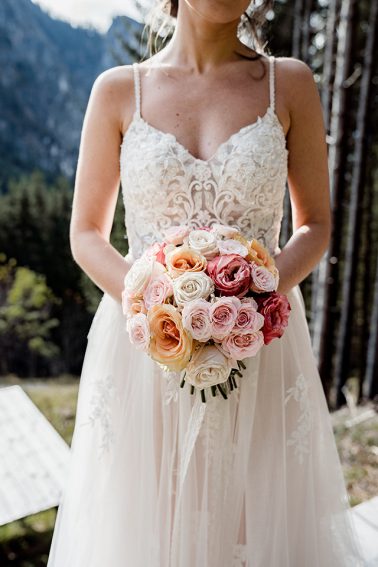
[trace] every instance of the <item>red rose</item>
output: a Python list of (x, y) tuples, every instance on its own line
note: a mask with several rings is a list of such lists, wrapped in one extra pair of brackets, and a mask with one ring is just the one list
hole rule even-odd
[(266, 296), (257, 296), (256, 300), (258, 304), (258, 310), (264, 317), (264, 324), (261, 330), (263, 331), (264, 337), (264, 342), (267, 346), (274, 338), (279, 338), (283, 335), (285, 327), (287, 326), (291, 307), (286, 295), (277, 292), (273, 292)]
[(236, 254), (225, 254), (214, 258), (207, 263), (206, 271), (214, 283), (216, 289), (224, 296), (235, 296), (240, 298), (248, 293), (251, 282), (251, 267), (248, 261)]

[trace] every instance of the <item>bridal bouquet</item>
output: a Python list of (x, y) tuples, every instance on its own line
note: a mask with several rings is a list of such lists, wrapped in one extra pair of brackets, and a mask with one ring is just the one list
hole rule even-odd
[(130, 341), (135, 347), (144, 351), (167, 371), (185, 371), (180, 384), (190, 383), (192, 394), (197, 387), (201, 392), (202, 400), (206, 402), (205, 389), (210, 389), (214, 397), (218, 392), (224, 397), (237, 386), (235, 375), (242, 377), (241, 370), (246, 368), (242, 360), (256, 355), (264, 344), (268, 344), (275, 338), (281, 337), (288, 322), (290, 307), (287, 297), (277, 291), (279, 276), (274, 260), (265, 247), (256, 239), (248, 240), (235, 228), (219, 224), (197, 229), (182, 225), (169, 228), (165, 233), (163, 241), (154, 243), (132, 265), (125, 277), (122, 295), (122, 308)]

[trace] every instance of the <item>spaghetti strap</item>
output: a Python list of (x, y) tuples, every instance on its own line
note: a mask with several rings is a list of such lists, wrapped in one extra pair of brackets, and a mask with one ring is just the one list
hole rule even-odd
[(270, 107), (274, 112), (275, 108), (275, 59), (273, 55), (269, 56), (269, 83), (270, 103)]
[(139, 63), (135, 62), (133, 63), (134, 79), (134, 83), (135, 103), (136, 107), (135, 110), (135, 114), (137, 114), (139, 118), (140, 116), (141, 118), (140, 105), (141, 91), (140, 84), (140, 80), (138, 64)]

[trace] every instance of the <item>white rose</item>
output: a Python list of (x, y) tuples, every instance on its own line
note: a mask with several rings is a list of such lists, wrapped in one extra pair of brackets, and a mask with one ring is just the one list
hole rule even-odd
[(183, 307), (186, 303), (200, 298), (207, 299), (214, 290), (214, 284), (211, 278), (203, 272), (185, 272), (185, 273), (173, 280), (173, 290), (176, 303), (178, 307)]
[(221, 255), (228, 254), (237, 254), (245, 258), (249, 252), (247, 248), (242, 244), (238, 241), (234, 239), (226, 239), (224, 240), (219, 240), (218, 245), (219, 251)]
[(218, 250), (217, 241), (215, 233), (204, 230), (199, 229), (197, 230), (192, 230), (188, 236), (186, 240), (189, 247), (203, 255), (207, 259), (211, 259), (218, 255)]
[(124, 279), (124, 290), (126, 290), (127, 295), (131, 297), (142, 297), (144, 292), (148, 285), (152, 276), (156, 276), (167, 271), (162, 264), (152, 259), (138, 258), (131, 266)]
[(223, 225), (218, 223), (214, 223), (211, 227), (212, 232), (213, 232), (218, 236), (216, 237), (232, 238), (233, 235), (239, 233), (239, 230), (235, 228), (228, 225)]
[(226, 382), (229, 376), (231, 370), (236, 364), (234, 360), (224, 355), (217, 345), (203, 345), (197, 350), (195, 350), (186, 368), (185, 381), (201, 390), (208, 387)]

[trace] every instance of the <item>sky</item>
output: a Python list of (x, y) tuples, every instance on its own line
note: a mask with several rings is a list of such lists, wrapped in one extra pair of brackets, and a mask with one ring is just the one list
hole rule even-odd
[[(53, 17), (65, 20), (76, 26), (81, 26), (90, 25), (102, 32), (106, 32), (111, 23), (113, 17), (117, 15), (126, 15), (135, 19), (141, 21), (141, 16), (135, 8), (133, 0), (36, 0), (32, 0), (32, 2), (39, 5), (43, 10), (47, 12)], [(143, 0), (144, 4), (151, 4), (151, 0)]]

